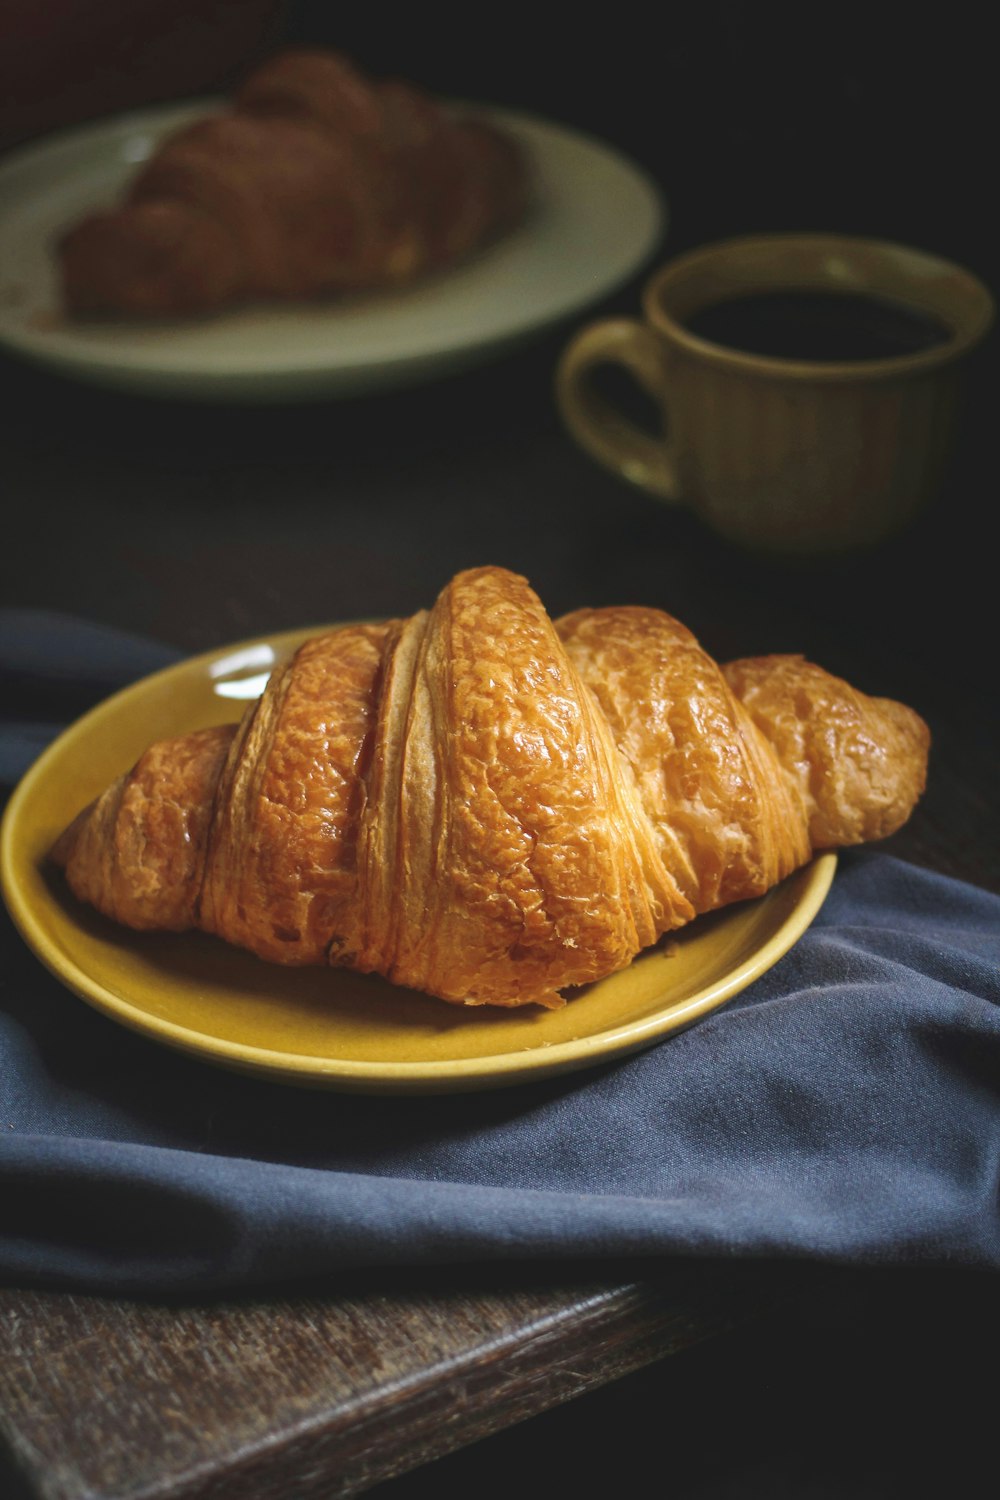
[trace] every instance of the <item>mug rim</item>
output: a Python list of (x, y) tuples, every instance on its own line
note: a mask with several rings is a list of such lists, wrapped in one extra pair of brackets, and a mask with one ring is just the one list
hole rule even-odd
[[(997, 313), (994, 297), (982, 279), (958, 263), (920, 247), (874, 237), (818, 232), (779, 231), (726, 237), (692, 249), (663, 264), (646, 279), (641, 297), (644, 313), (650, 325), (681, 348), (703, 360), (740, 372), (775, 378), (843, 381), (874, 380), (936, 368), (953, 362), (976, 346), (988, 332)], [(770, 250), (781, 251), (796, 250), (842, 258), (881, 257), (883, 262), (918, 261), (936, 273), (959, 281), (971, 298), (973, 311), (962, 326), (952, 326), (949, 338), (928, 348), (891, 356), (853, 360), (814, 360), (758, 354), (714, 342), (692, 332), (662, 304), (662, 290), (674, 283), (682, 283), (714, 261), (723, 263), (739, 250), (758, 252)], [(844, 280), (818, 268), (811, 277), (785, 282), (786, 287), (821, 289), (846, 285)], [(894, 300), (928, 311), (928, 303), (901, 293)], [(736, 294), (753, 290), (754, 278), (748, 277)], [(757, 287), (779, 287), (782, 282), (756, 280)], [(859, 282), (846, 288), (869, 293), (872, 289)], [(704, 306), (726, 299), (708, 298)], [(891, 298), (891, 294), (881, 290), (874, 294)]]

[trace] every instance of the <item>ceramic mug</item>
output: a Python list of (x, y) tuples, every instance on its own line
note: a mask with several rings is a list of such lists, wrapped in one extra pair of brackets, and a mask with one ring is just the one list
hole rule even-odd
[[(883, 241), (825, 234), (781, 233), (728, 240), (686, 253), (654, 272), (642, 291), (643, 320), (609, 319), (585, 327), (568, 343), (556, 370), (556, 396), (563, 419), (581, 446), (609, 469), (665, 501), (687, 504), (718, 534), (739, 545), (781, 553), (829, 553), (873, 544), (896, 532), (918, 512), (939, 485), (950, 446), (961, 365), (993, 321), (991, 292), (966, 269), (919, 250)], [(598, 366), (622, 365), (662, 412), (662, 434), (646, 431), (598, 386)]]

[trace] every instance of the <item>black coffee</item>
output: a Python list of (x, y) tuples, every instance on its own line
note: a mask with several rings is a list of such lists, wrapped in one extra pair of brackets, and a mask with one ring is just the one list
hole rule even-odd
[(683, 321), (690, 332), (713, 343), (747, 353), (783, 359), (826, 362), (876, 360), (914, 353), (946, 342), (952, 336), (947, 326), (931, 315), (897, 302), (854, 293), (785, 290), (747, 294), (702, 308)]

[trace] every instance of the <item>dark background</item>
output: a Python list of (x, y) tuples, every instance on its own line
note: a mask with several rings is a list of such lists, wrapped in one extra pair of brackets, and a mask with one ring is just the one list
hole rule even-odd
[(900, 0), (838, 0), (824, 7), (787, 0), (695, 0), (687, 5), (622, 0), (602, 5), (331, 5), (325, 0), (173, 0), (5, 0), (0, 24), (0, 145), (146, 102), (221, 89), (283, 40), (338, 46), (372, 74), (398, 74), (452, 98), (478, 99), (555, 118), (619, 144), (661, 181), (673, 207), (670, 239), (677, 250), (721, 234), (757, 229), (818, 228), (897, 237), (962, 259), (989, 280), (998, 267), (990, 146), (996, 127), (996, 62), (985, 8), (965, 0), (920, 7)]
[(0, 145), (144, 102), (220, 89), (283, 40), (336, 46), (374, 74), (399, 74), (446, 96), (487, 101), (561, 120), (619, 145), (651, 171), (669, 195), (674, 250), (735, 231), (810, 228), (896, 237), (960, 258), (989, 280), (998, 265), (991, 143), (995, 128), (995, 57), (985, 9), (969, 0), (921, 7), (898, 0), (836, 0), (827, 6), (784, 0), (691, 0), (685, 4), (611, 3), (567, 6), (546, 4), (333, 5), (324, 0), (67, 0), (6, 0), (0, 24)]
[(698, 0), (685, 4), (604, 3), (591, 6), (411, 6), (401, 16), (371, 5), (353, 10), (302, 0), (289, 11), (288, 26), (293, 35), (342, 47), (376, 71), (409, 73), (443, 94), (486, 99), (561, 119), (619, 145), (656, 175), (672, 203), (671, 243), (676, 250), (731, 232), (779, 229), (827, 229), (896, 238), (962, 258), (983, 276), (993, 274), (997, 245), (987, 163), (996, 76), (981, 9), (968, 3), (928, 5), (842, 0), (826, 5), (767, 0)]
[[(72, 386), (54, 376), (1, 359), (0, 480), (6, 539), (0, 563), (2, 602), (66, 610), (200, 651), (241, 636), (352, 615), (410, 612), (461, 566), (493, 561), (527, 571), (553, 613), (585, 603), (641, 602), (674, 608), (718, 655), (802, 649), (836, 671), (840, 623), (870, 622), (869, 688), (918, 703), (927, 673), (947, 679), (979, 754), (996, 740), (994, 562), (996, 337), (973, 360), (966, 418), (949, 491), (909, 535), (871, 555), (829, 564), (761, 565), (712, 540), (688, 515), (669, 511), (600, 472), (567, 444), (551, 400), (551, 366), (571, 328), (561, 328), (482, 370), (390, 396), (257, 411), (161, 403)], [(734, 232), (820, 228), (900, 240), (963, 262), (996, 291), (1000, 278), (995, 209), (995, 56), (982, 9), (968, 4), (802, 4), (712, 0), (682, 5), (508, 6), (175, 5), (165, 29), (137, 4), (14, 6), (0, 25), (0, 144), (109, 111), (219, 86), (282, 38), (338, 46), (374, 73), (399, 73), (447, 96), (486, 100), (558, 120), (616, 144), (651, 172), (666, 193), (671, 218), (660, 258)], [(762, 1340), (759, 1328), (707, 1345), (388, 1488), (387, 1493), (462, 1495), (488, 1478), (533, 1492), (555, 1481), (584, 1493), (613, 1485), (700, 1500), (749, 1495), (877, 1497), (933, 1492), (943, 1471), (961, 1493), (989, 1456), (980, 1402), (1000, 1329), (995, 1280), (845, 1275), (795, 1302)], [(640, 276), (586, 315), (635, 310)], [(720, 589), (742, 602), (739, 628), (714, 618)]]

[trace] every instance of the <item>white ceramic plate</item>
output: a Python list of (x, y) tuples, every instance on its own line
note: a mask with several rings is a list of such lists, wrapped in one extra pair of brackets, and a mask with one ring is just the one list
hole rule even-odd
[(0, 161), (0, 346), (70, 376), (137, 392), (202, 399), (261, 400), (340, 395), (405, 384), (474, 363), (582, 309), (621, 285), (651, 256), (665, 232), (667, 212), (660, 190), (638, 167), (609, 146), (553, 123), (493, 108), (476, 107), (516, 136), (528, 155), (534, 177), (534, 205), (524, 224), (466, 262), (409, 289), (309, 304), (246, 307), (209, 318), (130, 326), (66, 321), (61, 312), (53, 245), (61, 232), (88, 210), (113, 204), (126, 182), (164, 134), (219, 105), (205, 99), (101, 121), (12, 152)]
[(699, 919), (638, 957), (628, 968), (576, 993), (562, 1010), (461, 1008), (344, 969), (283, 969), (200, 933), (136, 933), (116, 925), (75, 901), (46, 859), (54, 839), (74, 816), (154, 739), (237, 718), (263, 685), (269, 670), (314, 630), (236, 644), (165, 669), (107, 700), (65, 731), (24, 777), (8, 803), (0, 837), (0, 884), (9, 910), (38, 957), (72, 990), (100, 1011), (154, 1041), (213, 1063), (288, 1083), (356, 1092), (433, 1093), (497, 1088), (591, 1067), (659, 1043), (732, 999), (779, 960), (807, 929), (825, 899), (836, 868), (836, 856), (824, 854), (763, 897)]

